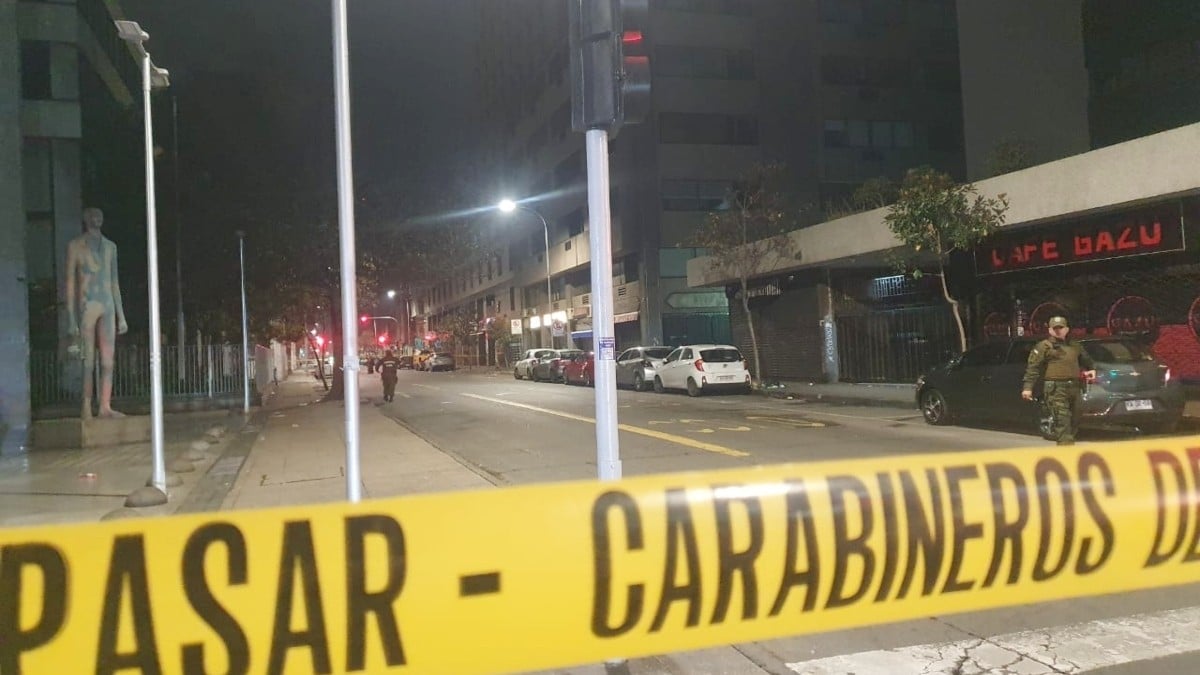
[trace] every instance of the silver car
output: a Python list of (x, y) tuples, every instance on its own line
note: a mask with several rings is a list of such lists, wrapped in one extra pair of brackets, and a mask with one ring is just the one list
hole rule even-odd
[(441, 370), (447, 370), (452, 371), (456, 369), (456, 363), (453, 355), (449, 353), (440, 352), (435, 354), (426, 361), (425, 366), (428, 371), (433, 372)]
[(513, 375), (515, 379), (532, 379), (532, 368), (542, 357), (555, 352), (555, 350), (547, 348), (535, 348), (526, 350), (523, 356), (514, 366)]
[(644, 391), (651, 388), (655, 378), (655, 368), (675, 349), (670, 346), (638, 346), (626, 350), (618, 357), (616, 367), (616, 380), (617, 386), (629, 386), (638, 391)]

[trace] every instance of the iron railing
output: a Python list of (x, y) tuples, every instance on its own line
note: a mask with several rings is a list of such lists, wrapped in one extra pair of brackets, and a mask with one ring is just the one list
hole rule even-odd
[[(164, 397), (187, 398), (213, 397), (243, 392), (243, 360), (241, 344), (211, 344), (180, 347), (164, 346), (161, 353)], [(31, 404), (35, 410), (42, 407), (82, 401), (82, 359), (77, 355), (38, 350), (30, 354)], [(150, 399), (150, 371), (149, 348), (143, 345), (119, 345), (115, 354), (113, 381), (113, 399)], [(253, 389), (255, 374), (255, 364), (253, 360), (249, 362)], [(98, 383), (99, 358), (97, 354), (95, 375)]]

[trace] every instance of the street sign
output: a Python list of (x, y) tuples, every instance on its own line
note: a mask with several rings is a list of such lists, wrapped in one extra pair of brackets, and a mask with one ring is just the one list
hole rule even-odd
[(561, 337), (566, 335), (566, 325), (564, 321), (560, 319), (554, 319), (551, 324), (552, 334), (553, 337)]
[(510, 333), (513, 335), (521, 335), (522, 331), (522, 321), (519, 319), (510, 319)]
[(611, 337), (602, 337), (599, 341), (599, 359), (604, 360), (615, 360), (615, 338)]

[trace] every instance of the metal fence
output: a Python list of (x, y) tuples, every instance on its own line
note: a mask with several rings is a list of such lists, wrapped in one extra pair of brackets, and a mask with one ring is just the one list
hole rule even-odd
[[(177, 346), (164, 346), (161, 351), (164, 396), (182, 398), (214, 397), (242, 391), (244, 359), (241, 345), (229, 344), (185, 346), (181, 351)], [(31, 402), (34, 408), (82, 401), (82, 358), (53, 351), (33, 351), (30, 356)], [(118, 399), (149, 399), (151, 382), (149, 348), (143, 345), (121, 345), (116, 348), (113, 379), (113, 398)], [(99, 357), (93, 375), (98, 383)], [(255, 364), (251, 360), (251, 379), (254, 380)], [(273, 376), (268, 366), (266, 377)]]
[(916, 307), (887, 310), (876, 310), (864, 315), (838, 316), (836, 320), (840, 379), (849, 382), (911, 382), (931, 367), (945, 360), (958, 351), (958, 333), (948, 305), (936, 307)]

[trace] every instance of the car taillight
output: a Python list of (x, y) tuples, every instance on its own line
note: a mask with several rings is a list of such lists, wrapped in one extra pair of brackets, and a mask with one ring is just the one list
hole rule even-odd
[(703, 372), (704, 370), (704, 363), (703, 359), (697, 359), (694, 363), (695, 370)]
[(1085, 373), (1088, 371), (1081, 371), (1079, 376), (1082, 381), (1089, 383), (1095, 383), (1098, 379), (1095, 377), (1090, 377)]

